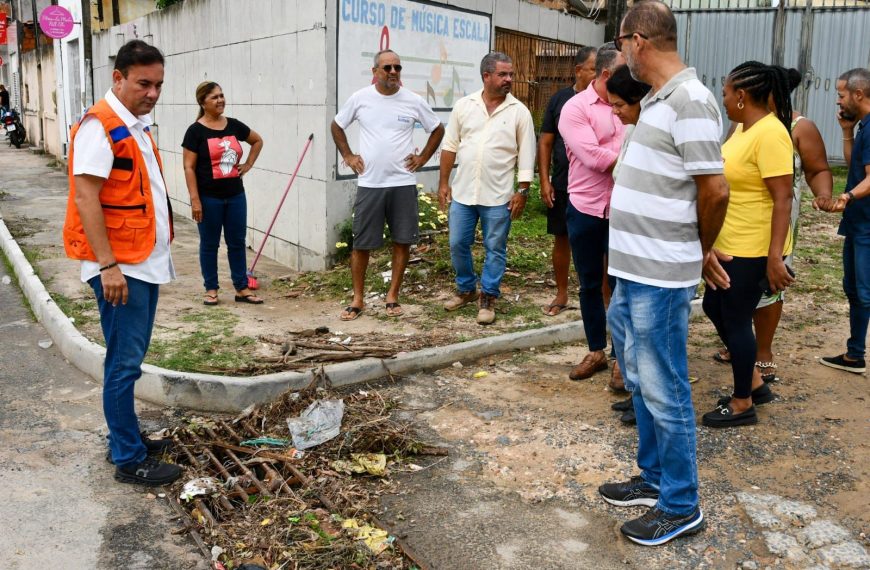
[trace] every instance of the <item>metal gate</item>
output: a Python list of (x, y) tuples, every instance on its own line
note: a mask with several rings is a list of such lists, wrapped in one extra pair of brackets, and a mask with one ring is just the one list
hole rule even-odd
[(573, 83), (574, 73), (574, 57), (582, 45), (548, 39), (507, 30), (496, 28), (495, 37), (495, 49), (510, 56), (513, 60), (514, 76), (512, 93), (529, 108), (533, 116), (537, 132), (539, 131), (544, 112), (549, 99), (556, 91)]
[(670, 0), (670, 4), (676, 16), (678, 27), (678, 48), (685, 62), (696, 69), (701, 80), (714, 94), (721, 104), (721, 86), (729, 71), (742, 62), (752, 60), (783, 65), (799, 69), (805, 82), (793, 92), (794, 107), (817, 124), (825, 141), (828, 157), (833, 162), (843, 162), (841, 131), (836, 119), (836, 79), (844, 71), (857, 67), (866, 67), (870, 61), (870, 48), (865, 40), (866, 30), (870, 29), (870, 6), (859, 0), (784, 0), (776, 6), (764, 5), (765, 0)]

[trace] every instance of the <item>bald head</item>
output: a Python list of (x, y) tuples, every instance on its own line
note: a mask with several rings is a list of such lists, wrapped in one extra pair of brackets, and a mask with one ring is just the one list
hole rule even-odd
[(644, 37), (659, 51), (677, 51), (677, 30), (676, 19), (668, 6), (659, 0), (642, 0), (633, 4), (633, 5), (624, 18), (622, 24), (622, 33), (637, 33)]

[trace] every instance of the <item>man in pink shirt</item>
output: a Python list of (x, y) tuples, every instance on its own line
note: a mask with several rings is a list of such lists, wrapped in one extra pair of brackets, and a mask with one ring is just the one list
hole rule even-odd
[(568, 182), (569, 201), (566, 213), (567, 228), (575, 267), (580, 283), (580, 308), (590, 353), (568, 374), (570, 379), (579, 380), (591, 377), (596, 372), (607, 369), (606, 312), (602, 288), (605, 275), (605, 259), (608, 249), (608, 225), (610, 198), (613, 187), (612, 171), (617, 159), (623, 136), (624, 126), (614, 114), (607, 98), (606, 83), (615, 68), (625, 63), (612, 42), (601, 46), (596, 57), (596, 78), (586, 89), (572, 98), (564, 105), (559, 122), (559, 131), (564, 141), (569, 161)]

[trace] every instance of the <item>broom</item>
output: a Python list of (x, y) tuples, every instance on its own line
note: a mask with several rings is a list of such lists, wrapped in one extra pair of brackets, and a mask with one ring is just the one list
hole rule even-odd
[(260, 257), (264, 247), (285, 200), (294, 181), (303, 160), (312, 141), (314, 134), (310, 134), (301, 154), (295, 169), (279, 203), (255, 257), (247, 273), (248, 284), (248, 288), (255, 291), (260, 287), (254, 274), (254, 269)]

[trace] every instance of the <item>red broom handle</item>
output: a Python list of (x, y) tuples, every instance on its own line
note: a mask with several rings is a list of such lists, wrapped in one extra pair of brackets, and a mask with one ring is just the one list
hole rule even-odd
[(314, 135), (312, 132), (309, 137), (290, 180), (268, 228), (258, 250), (255, 258), (250, 268), (250, 272), (253, 272), (255, 266), (260, 258), (262, 251), (274, 225), (291, 187), (296, 177), (302, 162), (312, 141)]

